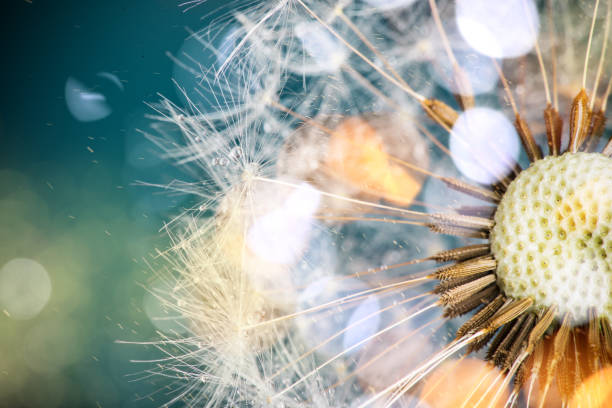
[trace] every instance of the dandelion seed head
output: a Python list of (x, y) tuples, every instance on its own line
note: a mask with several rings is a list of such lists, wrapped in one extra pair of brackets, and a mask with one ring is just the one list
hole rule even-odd
[[(558, 115), (575, 131), (578, 114), (571, 89), (580, 75), (590, 18), (572, 22), (543, 18), (533, 0), (516, 0), (502, 5), (479, 1), (295, 1), (249, 3), (218, 24), (192, 35), (197, 49), (176, 57), (177, 64), (196, 79), (195, 91), (182, 89), (183, 108), (164, 100), (159, 109), (165, 137), (155, 140), (195, 181), (171, 184), (168, 189), (195, 194), (200, 202), (177, 218), (171, 229), (174, 245), (168, 255), (166, 306), (179, 313), (184, 332), (158, 346), (170, 355), (160, 371), (176, 374), (180, 384), (177, 399), (212, 406), (416, 406), (447, 407), (480, 405), (507, 406), (532, 395), (529, 380), (538, 380), (552, 394), (556, 386), (562, 402), (568, 402), (581, 379), (610, 363), (610, 270), (606, 233), (610, 216), (610, 159), (596, 153), (572, 153), (541, 159), (551, 125), (541, 119), (549, 98), (538, 72), (540, 50), (555, 70), (551, 94), (574, 109), (559, 109)], [(467, 346), (467, 354), (486, 348), (486, 359), (456, 358)], [(594, 108), (601, 106), (601, 85), (592, 98)], [(214, 52), (198, 59), (198, 46)], [(532, 165), (527, 168), (521, 142)], [(580, 6), (561, 4), (564, 12)], [(591, 42), (601, 50), (602, 39)], [(559, 136), (567, 146), (568, 133)]]
[(609, 253), (612, 248), (612, 242), (609, 232), (612, 226), (612, 162), (609, 158), (597, 153), (577, 153), (554, 157), (549, 157), (535, 163), (517, 177), (509, 187), (500, 204), (495, 216), (496, 224), (491, 234), (492, 249), (498, 264), (497, 278), (500, 286), (508, 295), (521, 298), (532, 297), (536, 305), (549, 307), (556, 303), (559, 307), (558, 316), (570, 313), (579, 323), (587, 320), (589, 309), (593, 308), (601, 315), (611, 318), (612, 300), (610, 296), (612, 273), (612, 263)]

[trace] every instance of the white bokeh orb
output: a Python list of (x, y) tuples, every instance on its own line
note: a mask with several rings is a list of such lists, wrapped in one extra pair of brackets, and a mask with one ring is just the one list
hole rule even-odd
[(519, 153), (519, 138), (513, 125), (501, 112), (490, 108), (473, 108), (462, 113), (453, 126), (450, 141), (450, 147), (455, 165), (463, 175), (474, 181), (484, 184), (491, 184), (505, 176), (512, 170), (511, 165), (517, 161)]
[(539, 21), (538, 12), (533, 0), (507, 0), (503, 1), (479, 0), (458, 0), (456, 7), (456, 22), (460, 32), (467, 43), (478, 52), (493, 58), (513, 58), (527, 54), (534, 47), (539, 31)]
[(24, 320), (33, 318), (40, 313), (47, 303), (50, 297), (52, 289), (51, 282), (48, 273), (44, 267), (34, 260), (23, 258), (15, 258), (6, 263), (0, 270), (0, 309), (2, 309), (12, 318), (18, 320)]
[(315, 22), (309, 22), (307, 23), (299, 23), (295, 28), (296, 37), (299, 39), (304, 50), (312, 59), (316, 66), (311, 69), (326, 72), (334, 72), (339, 70), (341, 66), (345, 63), (349, 55), (349, 50), (332, 34), (324, 27)]

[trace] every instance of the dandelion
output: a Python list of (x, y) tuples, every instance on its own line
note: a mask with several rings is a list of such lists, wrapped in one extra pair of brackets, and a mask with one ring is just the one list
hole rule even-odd
[[(166, 186), (200, 197), (195, 208), (178, 217), (171, 229), (173, 247), (162, 255), (169, 267), (163, 275), (173, 289), (157, 296), (184, 319), (187, 334), (165, 338), (156, 345), (167, 355), (153, 372), (174, 376), (178, 384), (171, 401), (206, 406), (470, 406), (605, 406), (605, 381), (612, 359), (612, 257), (612, 162), (606, 109), (612, 86), (607, 53), (612, 15), (612, 1), (554, 3), (514, 0), (499, 4), (479, 0), (439, 1), (340, 2), (293, 0), (246, 6), (209, 29), (192, 35), (222, 59), (202, 68), (190, 55), (176, 56), (179, 66), (199, 78), (199, 101), (183, 89), (185, 109), (164, 100), (159, 107), (162, 136), (151, 136), (170, 158), (187, 167), (196, 181)], [(215, 43), (215, 32), (230, 33), (222, 41)]]

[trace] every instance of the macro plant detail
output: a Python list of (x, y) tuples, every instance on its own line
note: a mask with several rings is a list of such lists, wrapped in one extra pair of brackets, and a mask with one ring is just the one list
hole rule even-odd
[[(606, 122), (612, 75), (606, 51), (610, 35), (612, 1), (554, 3), (514, 0), (502, 5), (477, 0), (334, 2), (297, 0), (248, 5), (220, 19), (214, 27), (189, 37), (212, 55), (205, 66), (189, 54), (173, 56), (178, 66), (196, 78), (194, 91), (178, 84), (186, 109), (165, 98), (158, 106), (160, 133), (148, 136), (193, 176), (194, 182), (176, 182), (167, 188), (196, 195), (199, 203), (177, 218), (169, 229), (174, 246), (161, 254), (167, 268), (160, 273), (167, 289), (155, 293), (166, 308), (180, 315), (180, 327), (155, 344), (165, 355), (150, 372), (176, 378), (170, 401), (207, 406), (483, 406), (604, 406), (610, 388), (604, 385), (612, 362), (612, 147)], [(440, 389), (453, 390), (450, 397), (440, 395)]]

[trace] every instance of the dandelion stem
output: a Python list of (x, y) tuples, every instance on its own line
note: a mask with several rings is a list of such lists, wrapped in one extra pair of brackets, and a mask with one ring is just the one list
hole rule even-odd
[(429, 0), (429, 3), (435, 23), (442, 40), (442, 43), (453, 67), (453, 74), (455, 85), (457, 86), (458, 100), (464, 110), (474, 107), (474, 100), (472, 87), (465, 73), (460, 66), (455, 56), (441, 21), (438, 8), (436, 4), (435, 0)]
[(558, 111), (559, 107), (558, 98), (558, 86), (557, 63), (557, 53), (555, 37), (554, 35), (555, 31), (554, 27), (553, 10), (552, 0), (548, 0), (548, 17), (550, 28), (551, 57), (552, 65), (552, 71), (553, 93), (553, 105), (555, 110)]
[(591, 95), (590, 108), (591, 112), (593, 109), (595, 104), (597, 92), (603, 69), (607, 47), (610, 29), (611, 18), (612, 4), (612, 0), (607, 0), (607, 7), (606, 20), (605, 24), (602, 48), (600, 58), (594, 83)]
[(422, 222), (405, 220), (401, 220), (384, 218), (362, 217), (340, 216), (331, 216), (319, 215), (312, 218), (330, 221), (356, 221), (379, 222), (393, 224), (404, 224), (421, 226), (428, 227), (429, 224)]
[(598, 8), (600, 0), (596, 0), (594, 8), (592, 20), (589, 35), (584, 65), (582, 83), (582, 88), (586, 90), (586, 80), (588, 68), (588, 65), (593, 37), (594, 29), (596, 21)]
[(378, 292), (383, 292), (389, 289), (397, 289), (431, 280), (429, 276), (426, 276), (398, 282), (369, 289), (363, 291), (351, 294), (341, 298), (337, 299), (297, 312), (285, 315), (275, 318), (267, 320), (245, 327), (245, 331), (251, 329), (265, 325), (273, 324), (281, 322), (285, 320), (292, 319), (298, 316), (315, 312), (333, 306), (349, 302), (355, 300), (355, 298), (365, 296), (369, 294), (374, 294)]
[[(391, 206), (351, 198), (328, 192), (317, 190), (322, 195), (357, 204), (371, 207), (389, 210), (395, 212), (422, 218), (428, 218), (430, 215), (419, 212)], [(303, 189), (307, 187), (293, 183), (280, 180), (271, 179), (257, 176), (254, 179), (261, 181), (283, 185), (299, 189)]]
[(528, 12), (526, 0), (522, 0), (522, 4), (525, 15), (528, 21), (528, 25), (531, 33), (535, 40), (534, 44), (539, 65), (543, 81), (545, 91), (545, 95), (547, 104), (551, 104), (551, 99), (547, 76), (542, 54), (537, 36), (532, 19), (531, 18), (531, 14)]

